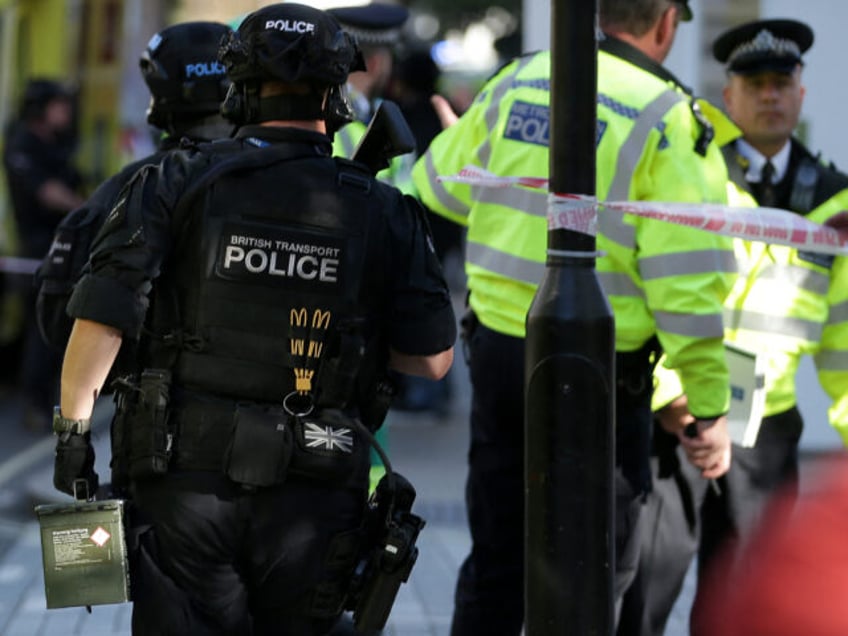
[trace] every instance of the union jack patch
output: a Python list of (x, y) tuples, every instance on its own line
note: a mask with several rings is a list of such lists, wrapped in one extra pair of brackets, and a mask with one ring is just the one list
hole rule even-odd
[(303, 422), (303, 435), (306, 448), (313, 448), (328, 451), (336, 451), (348, 454), (351, 454), (353, 450), (353, 435), (351, 429), (347, 427), (342, 427), (336, 428), (331, 426), (318, 424), (313, 422)]

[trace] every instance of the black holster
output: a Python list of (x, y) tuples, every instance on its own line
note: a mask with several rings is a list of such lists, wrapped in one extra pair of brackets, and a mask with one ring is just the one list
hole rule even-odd
[(470, 364), (471, 359), (470, 346), (471, 339), (480, 323), (476, 314), (469, 306), (460, 319), (460, 339), (462, 343), (463, 353), (466, 364)]
[(418, 555), (417, 538), (425, 523), (423, 519), (410, 511), (416, 494), (413, 486), (399, 474), (394, 473), (396, 487), (393, 493), (389, 487), (388, 475), (382, 478), (371, 498), (365, 523), (365, 539), (362, 555), (352, 578), (346, 608), (352, 610), (356, 629), (360, 632), (383, 629), (401, 584), (407, 581)]
[(169, 412), (171, 372), (164, 369), (145, 369), (138, 378), (130, 377), (120, 378), (113, 383), (115, 390), (116, 412), (112, 424), (112, 468), (113, 484), (119, 488), (125, 487), (130, 480), (143, 479), (165, 474), (168, 470), (173, 438), (169, 425)]
[(635, 491), (645, 494), (652, 489), (650, 462), (653, 423), (650, 408), (650, 403), (653, 390), (653, 371), (658, 360), (661, 349), (657, 338), (653, 337), (637, 351), (616, 354), (616, 465), (621, 466), (623, 474)]

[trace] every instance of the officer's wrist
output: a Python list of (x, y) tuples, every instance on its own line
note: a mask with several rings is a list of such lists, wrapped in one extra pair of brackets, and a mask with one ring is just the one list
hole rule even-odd
[(78, 434), (82, 435), (90, 431), (90, 418), (85, 418), (73, 419), (62, 416), (60, 407), (55, 405), (53, 413), (53, 432), (60, 435), (65, 433)]

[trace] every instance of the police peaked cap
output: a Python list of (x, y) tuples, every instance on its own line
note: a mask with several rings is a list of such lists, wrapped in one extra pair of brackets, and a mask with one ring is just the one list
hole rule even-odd
[(224, 66), (216, 58), (221, 41), (232, 31), (227, 25), (215, 22), (196, 21), (180, 23), (166, 28), (154, 35), (140, 57), (139, 64), (144, 79), (152, 95), (151, 111), (162, 111), (200, 115), (216, 113), (229, 85)]
[(327, 12), (337, 18), (345, 30), (352, 34), (360, 45), (393, 45), (399, 40), (401, 28), (409, 16), (409, 11), (403, 6), (379, 3), (373, 3), (364, 5), (333, 8)]
[(786, 19), (775, 19), (746, 23), (729, 30), (718, 37), (713, 44), (713, 54), (718, 61), (726, 65), (728, 71), (745, 74), (765, 71), (792, 72), (798, 64), (803, 64), (802, 56), (812, 45), (814, 38), (812, 29), (802, 22)]
[(287, 2), (267, 6), (248, 15), (237, 29), (221, 47), (219, 57), (232, 81), (241, 82), (249, 80), (277, 80), (287, 83), (303, 82), (321, 86), (334, 86), (344, 84), (350, 72), (366, 69), (360, 50), (352, 36), (345, 32), (337, 20), (327, 13), (309, 6)]

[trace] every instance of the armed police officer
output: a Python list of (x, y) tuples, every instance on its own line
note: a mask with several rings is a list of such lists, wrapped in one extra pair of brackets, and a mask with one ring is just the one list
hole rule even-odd
[(157, 169), (144, 168), (124, 190), (94, 243), (89, 271), (75, 288), (68, 310), (76, 320), (66, 352), (61, 407), (55, 422), (68, 453), (83, 448), (92, 405), (122, 340), (139, 338), (139, 358), (146, 370), (121, 395), (123, 455), (112, 459), (126, 463), (139, 516), (149, 525), (135, 558), (133, 627), (137, 633), (234, 634), (325, 634), (341, 613), (358, 552), (368, 483), (368, 433), (380, 426), (388, 404), (383, 382), (389, 367), (434, 378), (444, 375), (452, 361), (455, 321), (446, 285), (416, 202), (378, 181), (361, 165), (331, 157), (331, 133), (350, 116), (340, 89), (350, 71), (363, 67), (360, 51), (334, 18), (311, 7), (288, 3), (269, 5), (249, 15), (221, 47), (220, 56), (232, 83), (223, 111), (241, 127), (233, 139), (170, 154)]
[[(147, 122), (161, 132), (157, 152), (129, 164), (99, 186), (88, 200), (63, 218), (54, 235), (52, 244), (36, 276), (38, 291), (36, 317), (42, 337), (51, 347), (61, 351), (65, 348), (72, 324), (65, 311), (68, 299), (87, 259), (92, 240), (115, 202), (120, 191), (142, 166), (158, 164), (167, 152), (177, 148), (183, 140), (198, 142), (230, 136), (235, 127), (219, 113), (229, 85), (224, 66), (216, 59), (220, 42), (231, 30), (227, 25), (213, 22), (197, 21), (172, 25), (153, 35), (139, 58), (139, 68), (150, 93)], [(70, 490), (67, 483), (63, 489)]]

